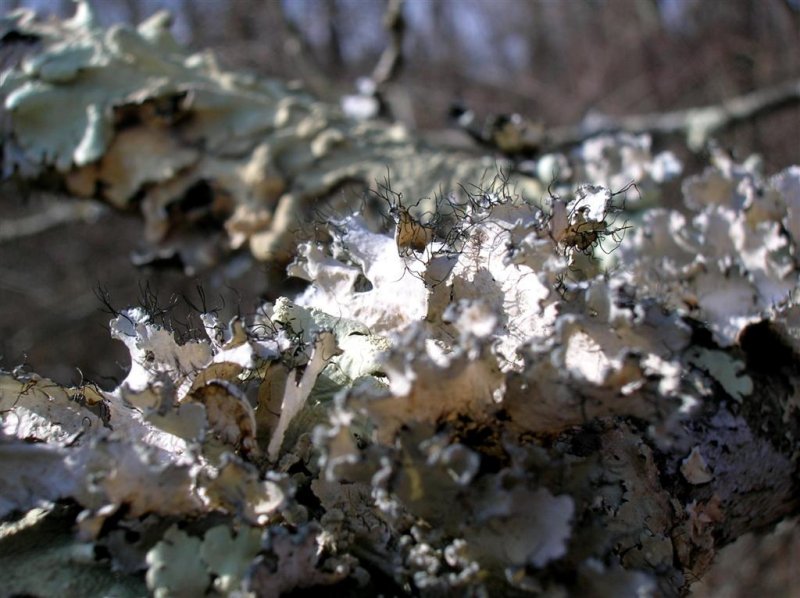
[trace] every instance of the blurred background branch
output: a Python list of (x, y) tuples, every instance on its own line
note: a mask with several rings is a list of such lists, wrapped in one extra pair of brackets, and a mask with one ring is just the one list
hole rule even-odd
[(554, 147), (576, 145), (590, 137), (603, 133), (624, 132), (636, 134), (647, 133), (655, 136), (684, 135), (691, 150), (701, 150), (711, 138), (736, 125), (748, 122), (784, 108), (800, 105), (800, 79), (757, 90), (744, 95), (723, 100), (719, 104), (651, 114), (625, 116), (618, 118), (601, 117), (578, 125), (555, 128), (547, 132), (550, 145)]
[(283, 45), (288, 57), (295, 61), (297, 70), (307, 87), (322, 98), (331, 91), (333, 83), (320, 67), (314, 55), (314, 50), (303, 32), (288, 14), (285, 6), (281, 6), (280, 13), (285, 30), (286, 40)]
[(90, 223), (97, 220), (107, 211), (108, 207), (99, 202), (91, 200), (79, 200), (65, 201), (64, 197), (52, 197), (48, 194), (43, 194), (44, 205), (34, 213), (18, 218), (11, 218), (0, 221), (0, 244), (25, 237), (36, 235), (66, 224), (79, 223)]
[(398, 76), (403, 64), (403, 43), (406, 24), (403, 12), (404, 0), (389, 0), (383, 22), (385, 28), (389, 36), (389, 43), (383, 52), (372, 74), (372, 79), (378, 91), (389, 82)]

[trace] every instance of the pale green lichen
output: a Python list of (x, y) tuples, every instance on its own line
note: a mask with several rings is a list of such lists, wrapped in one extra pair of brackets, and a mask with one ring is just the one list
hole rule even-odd
[(147, 585), (156, 598), (172, 598), (204, 595), (211, 582), (210, 572), (203, 561), (201, 552), (203, 544), (200, 538), (192, 537), (173, 525), (164, 535), (163, 540), (147, 553), (147, 562), (149, 566), (147, 573)]
[[(357, 201), (388, 174), (407, 202), (423, 198), (422, 211), (436, 209), (435, 194), (462, 194), (461, 182), (478, 183), (497, 166), (493, 160), (476, 156), (443, 152), (416, 142), (402, 127), (375, 122), (352, 122), (338, 110), (279, 83), (221, 70), (210, 54), (192, 55), (173, 41), (168, 30), (169, 18), (160, 12), (135, 28), (117, 25), (107, 30), (97, 26), (85, 3), (79, 3), (79, 14), (72, 21), (40, 23), (23, 13), (8, 27), (40, 41), (41, 48), (4, 74), (1, 90), (10, 119), (9, 135), (28, 164), (44, 170), (51, 166), (63, 175), (66, 186), (77, 196), (97, 196), (121, 208), (140, 201), (147, 228), (145, 237), (156, 246), (180, 254), (189, 267), (200, 266), (204, 258), (190, 247), (168, 241), (168, 234), (184, 224), (172, 220), (167, 207), (175, 208), (196, 184), (209, 184), (214, 194), (212, 214), (226, 227), (229, 247), (238, 247), (247, 241), (256, 257), (288, 259), (299, 216), (308, 217), (313, 211), (310, 204), (346, 185), (361, 190), (346, 201)], [(514, 177), (519, 185), (536, 194), (542, 189), (532, 178)]]
[(729, 355), (720, 351), (713, 351), (701, 348), (692, 348), (688, 355), (688, 362), (704, 370), (721, 385), (725, 392), (735, 400), (740, 402), (753, 392), (753, 380), (748, 376), (743, 374), (745, 363), (734, 359)]

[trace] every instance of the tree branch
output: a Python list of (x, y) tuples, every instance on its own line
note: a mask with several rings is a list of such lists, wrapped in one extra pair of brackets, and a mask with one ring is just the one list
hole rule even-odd
[(88, 223), (96, 221), (100, 215), (107, 211), (107, 207), (95, 201), (89, 200), (70, 200), (64, 197), (59, 197), (47, 202), (43, 208), (34, 213), (24, 217), (0, 221), (0, 243), (7, 242), (39, 234), (53, 228), (77, 222)]
[(295, 60), (299, 73), (309, 89), (321, 97), (331, 93), (332, 81), (324, 72), (317, 63), (312, 49), (305, 36), (294, 21), (287, 15), (285, 5), (281, 4), (278, 10), (284, 25), (287, 38), (285, 44), (286, 53)]
[(617, 118), (611, 117), (599, 119), (598, 122), (550, 129), (547, 133), (545, 147), (552, 148), (576, 145), (591, 137), (605, 133), (626, 132), (635, 134), (646, 133), (657, 135), (684, 135), (691, 150), (700, 150), (711, 137), (723, 130), (791, 105), (800, 104), (800, 80), (794, 80), (772, 87), (756, 90), (750, 93), (726, 100), (718, 104), (669, 112), (638, 115)]
[(406, 25), (403, 13), (404, 0), (389, 0), (384, 18), (384, 26), (389, 35), (389, 44), (382, 54), (372, 74), (371, 78), (379, 92), (383, 89), (385, 85), (397, 77), (403, 65), (403, 54), (402, 49)]

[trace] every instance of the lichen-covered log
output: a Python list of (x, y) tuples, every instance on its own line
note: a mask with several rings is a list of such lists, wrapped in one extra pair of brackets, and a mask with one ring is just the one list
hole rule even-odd
[[(800, 168), (769, 177), (716, 151), (706, 172), (684, 180), (682, 211), (651, 208), (663, 182), (681, 170), (670, 154), (650, 155), (649, 139), (627, 136), (594, 138), (571, 156), (545, 156), (538, 164), (554, 195), (545, 210), (520, 197), (507, 179), (481, 185), (484, 162), (427, 149), (385, 124), (352, 122), (300, 92), (219, 72), (209, 61), (185, 57), (167, 38), (159, 18), (133, 30), (96, 28), (84, 4), (73, 21), (43, 25), (18, 15), (8, 26), (43, 45), (3, 80), (14, 133), (5, 160), (51, 170), (74, 192), (97, 195), (122, 207), (141, 201), (154, 242), (167, 243), (195, 210), (226, 225), (231, 244), (247, 241), (260, 257), (278, 256), (300, 225), (294, 219), (302, 206), (352, 182), (365, 189), (391, 174), (377, 193), (395, 220), (390, 230), (373, 227), (358, 199), (316, 221), (317, 235), (298, 242), (289, 273), (310, 283), (301, 295), (266, 304), (255, 314), (226, 323), (203, 313), (204, 335), (179, 339), (140, 307), (116, 313), (110, 330), (131, 352), (132, 369), (117, 389), (65, 388), (22, 370), (0, 375), (1, 518), (27, 512), (24, 522), (0, 526), (0, 549), (37, 517), (77, 526), (74, 537), (62, 532), (58, 540), (92, 564), (103, 558), (158, 596), (241, 593), (260, 597), (325, 585), (352, 595), (681, 595), (708, 569), (719, 549), (745, 533), (764, 531), (797, 511), (800, 361)], [(450, 217), (427, 221), (408, 207), (440, 190)], [(10, 593), (53, 594), (48, 579), (14, 578)], [(65, 96), (74, 121), (66, 122), (34, 107)], [(194, 204), (199, 184), (209, 202)], [(9, 564), (9, 549), (0, 553), (0, 569)], [(464, 183), (461, 196), (447, 191)]]

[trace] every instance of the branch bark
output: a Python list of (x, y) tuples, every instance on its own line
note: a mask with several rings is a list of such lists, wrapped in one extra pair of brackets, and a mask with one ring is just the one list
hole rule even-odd
[(397, 77), (403, 65), (403, 43), (406, 26), (403, 12), (404, 0), (389, 0), (384, 18), (384, 27), (389, 36), (389, 44), (382, 54), (372, 73), (372, 80), (379, 91), (383, 89), (385, 85)]
[(800, 80), (795, 80), (725, 100), (718, 104), (676, 111), (619, 117), (604, 117), (597, 122), (551, 129), (546, 132), (544, 145), (549, 148), (577, 145), (589, 138), (606, 133), (624, 132), (633, 134), (670, 135), (683, 135), (691, 149), (697, 151), (703, 148), (710, 138), (724, 130), (789, 106), (800, 104)]
[(107, 210), (106, 206), (93, 201), (70, 201), (65, 197), (49, 198), (39, 212), (15, 219), (4, 219), (0, 224), (0, 244), (25, 237), (37, 235), (47, 230), (73, 223), (79, 223), (89, 224), (94, 222)]
[(313, 49), (298, 26), (287, 14), (285, 4), (281, 4), (277, 9), (281, 16), (287, 37), (284, 47), (288, 55), (293, 58), (300, 76), (310, 90), (319, 96), (324, 97), (332, 92), (333, 82), (318, 64), (314, 56)]

